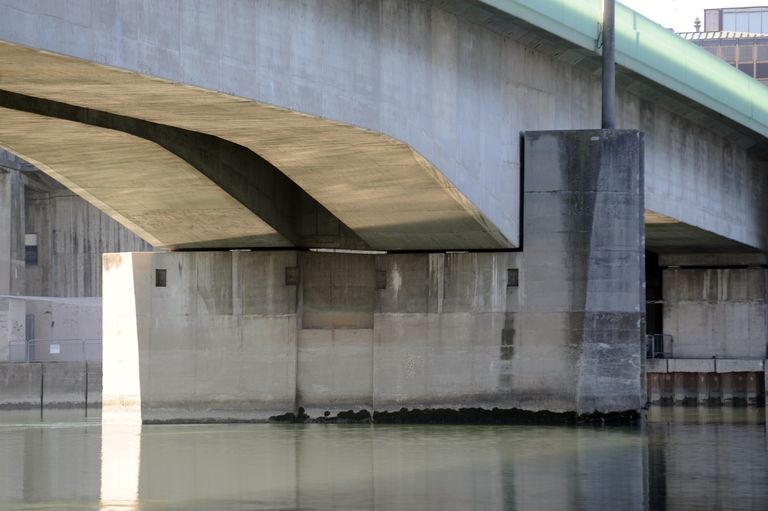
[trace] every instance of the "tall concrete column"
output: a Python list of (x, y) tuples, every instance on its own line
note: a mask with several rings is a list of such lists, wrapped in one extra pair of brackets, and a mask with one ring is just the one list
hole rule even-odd
[(25, 232), (24, 223), (24, 189), (20, 174), (17, 170), (5, 169), (0, 166), (0, 295), (17, 294), (22, 294), (24, 290), (24, 236)]
[(641, 376), (644, 316), (643, 140), (640, 132), (627, 130), (528, 132), (525, 136), (524, 228), (522, 253), (518, 257), (520, 272), (519, 304), (508, 320), (513, 351), (510, 367), (510, 392), (522, 406), (555, 410), (576, 410), (581, 413), (639, 409), (643, 402)]
[[(23, 185), (18, 171), (0, 167), (0, 295), (15, 295), (22, 294), (24, 290), (24, 221)], [(25, 340), (25, 304), (20, 300), (0, 299), (0, 361), (10, 361), (12, 343)]]

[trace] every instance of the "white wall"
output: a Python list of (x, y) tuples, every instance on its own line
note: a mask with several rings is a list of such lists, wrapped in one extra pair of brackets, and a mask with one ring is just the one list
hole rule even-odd
[(766, 280), (768, 273), (763, 267), (749, 268), (717, 269), (690, 269), (670, 268), (663, 271), (664, 332), (673, 336), (673, 356), (681, 358), (732, 358), (765, 359), (768, 351), (768, 308), (766, 304)]

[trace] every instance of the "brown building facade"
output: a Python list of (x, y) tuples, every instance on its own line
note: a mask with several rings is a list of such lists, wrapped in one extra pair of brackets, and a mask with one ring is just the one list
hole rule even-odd
[(719, 57), (738, 69), (763, 83), (768, 85), (768, 6), (764, 7), (732, 8), (709, 9), (705, 10), (704, 19), (704, 31), (686, 32), (679, 35)]

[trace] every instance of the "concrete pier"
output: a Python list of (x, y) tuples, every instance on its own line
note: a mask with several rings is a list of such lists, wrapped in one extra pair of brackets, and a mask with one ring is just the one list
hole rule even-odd
[(643, 162), (643, 141), (639, 131), (528, 132), (525, 137), (525, 177), (523, 250), (516, 258), (523, 274), (518, 307), (509, 317), (511, 327), (515, 329), (514, 352), (510, 366), (510, 391), (521, 401), (537, 402), (549, 409), (578, 411), (636, 409), (642, 405), (641, 367), (642, 354), (639, 348), (644, 329)]
[(473, 407), (586, 412), (636, 410), (643, 404), (640, 370), (642, 329), (642, 148), (639, 132), (584, 131), (531, 133), (526, 138), (525, 246), (522, 252), (465, 253), (363, 254), (289, 251), (269, 252), (198, 252), (105, 254), (104, 261), (104, 420), (230, 420), (263, 419), (303, 407), (312, 416), (351, 409), (450, 408)]
[(22, 294), (24, 287), (24, 226), (25, 222), (24, 211), (24, 199), (22, 179), (18, 170), (7, 168), (0, 164), (0, 295), (11, 295)]

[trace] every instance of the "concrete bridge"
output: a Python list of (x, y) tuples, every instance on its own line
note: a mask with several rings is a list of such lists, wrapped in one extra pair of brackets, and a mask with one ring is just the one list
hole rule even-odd
[[(617, 132), (590, 131), (599, 124), (599, 1), (317, 1), (73, 2), (0, 0), (0, 145), (37, 166), (159, 248), (186, 251), (105, 256), (105, 410), (138, 410), (144, 419), (260, 418), (304, 406), (313, 413), (350, 408), (497, 406), (584, 412), (638, 409), (643, 401), (642, 368), (645, 307), (645, 249), (653, 252), (651, 272), (686, 271), (689, 300), (662, 313), (678, 339), (691, 338), (689, 355), (707, 358), (695, 345), (714, 330), (688, 324), (679, 310), (716, 311), (730, 355), (766, 358), (765, 276), (768, 107), (768, 88), (623, 6), (618, 8), (619, 127)], [(711, 271), (726, 270), (712, 291)], [(307, 250), (363, 250), (355, 255)]]

